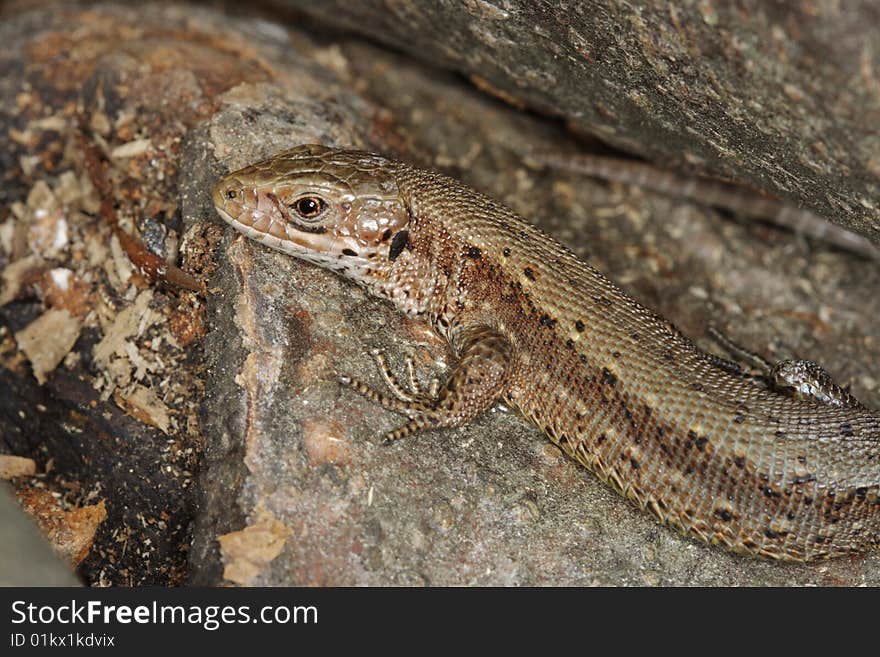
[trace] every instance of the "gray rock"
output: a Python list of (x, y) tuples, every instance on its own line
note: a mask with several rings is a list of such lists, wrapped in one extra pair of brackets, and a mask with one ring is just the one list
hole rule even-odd
[[(874, 584), (880, 582), (877, 555), (810, 565), (785, 565), (739, 557), (682, 537), (639, 511), (558, 452), (534, 428), (500, 407), (466, 428), (420, 434), (385, 448), (380, 436), (402, 420), (339, 388), (334, 375), (349, 372), (381, 385), (368, 350), (381, 346), (397, 366), (410, 353), (426, 372), (446, 357), (445, 346), (422, 327), (329, 273), (268, 250), (229, 232), (219, 260), (222, 295), (212, 296), (216, 329), (205, 346), (212, 366), (205, 411), (213, 437), (202, 478), (207, 500), (196, 528), (191, 564), (194, 583), (218, 583), (222, 574), (239, 583), (342, 585), (419, 584), (434, 585), (647, 584), (651, 585)], [(441, 167), (518, 209), (610, 273), (637, 296), (700, 337), (709, 323), (721, 324), (743, 342), (765, 351), (816, 357), (842, 376), (855, 378), (858, 395), (877, 404), (877, 342), (857, 339), (851, 333), (876, 330), (869, 320), (878, 310), (876, 267), (768, 227), (721, 220), (715, 212), (631, 188), (530, 170), (521, 160), (521, 149), (563, 143), (565, 136), (546, 124), (488, 100), (456, 81), (361, 43), (326, 44), (320, 58), (334, 64), (319, 80), (290, 63), (287, 86), (242, 88), (194, 139), (187, 153), (224, 152), (220, 168), (234, 168), (300, 142), (366, 146)], [(215, 174), (186, 163), (195, 178), (187, 183), (185, 215), (200, 219), (212, 213), (206, 191)]]
[(330, 25), (341, 26), (470, 76), (482, 88), (570, 122), (575, 127), (606, 142), (661, 163), (703, 170), (768, 190), (880, 242), (880, 52), (880, 8), (868, 0), (844, 3), (769, 3), (759, 0), (718, 3), (671, 3), (661, 0), (627, 3), (609, 1), (536, 3), (529, 0), (447, 3), (418, 0), (407, 2), (324, 0), (279, 0), (278, 4), (304, 10)]
[[(108, 375), (89, 356), (105, 328), (94, 323), (68, 365), (51, 374), (45, 388), (6, 400), (7, 445), (56, 464), (46, 485), (66, 479), (87, 491), (101, 483), (109, 510), (86, 569), (93, 582), (130, 583), (268, 584), (648, 584), (653, 585), (880, 584), (880, 554), (794, 567), (739, 557), (680, 536), (633, 507), (579, 466), (564, 459), (539, 432), (500, 406), (464, 429), (419, 434), (389, 448), (379, 445), (381, 434), (402, 421), (337, 386), (335, 373), (348, 372), (379, 385), (369, 348), (383, 347), (396, 367), (410, 353), (425, 376), (449, 358), (445, 346), (425, 328), (334, 276), (244, 240), (223, 225), (211, 207), (209, 189), (222, 173), (303, 141), (370, 148), (443, 170), (519, 210), (701, 341), (710, 323), (773, 359), (795, 355), (820, 361), (866, 403), (880, 407), (880, 274), (872, 264), (768, 226), (724, 218), (715, 211), (628, 186), (532, 169), (524, 152), (570, 147), (571, 137), (558, 126), (487, 97), (455, 77), (326, 29), (286, 30), (273, 23), (186, 5), (41, 8), (4, 22), (9, 44), (0, 91), (8, 98), (35, 104), (34, 117), (61, 116), (81, 98), (112, 147), (148, 136), (156, 155), (117, 164), (117, 179), (138, 176), (115, 192), (133, 216), (140, 198), (181, 207), (181, 265), (196, 273), (217, 266), (208, 288), (207, 336), (198, 344), (201, 299), (154, 283), (157, 313), (150, 343), (169, 345), (176, 334), (195, 341), (161, 353), (165, 364), (145, 379), (156, 391), (174, 389), (167, 402), (175, 420), (162, 435), (109, 399), (93, 406), (95, 378)], [(24, 198), (38, 179), (54, 182), (60, 172), (39, 163), (73, 167), (77, 146), (46, 138), (33, 143), (18, 137), (3, 160), (3, 207)], [(651, 146), (705, 156), (707, 148), (701, 129), (727, 135), (731, 160), (713, 156), (712, 165), (739, 172), (737, 123), (711, 112), (692, 124), (699, 129)], [(31, 376), (9, 336), (43, 310), (40, 298), (4, 306), (4, 354), (12, 382)], [(645, 119), (644, 129), (617, 122), (615, 144), (642, 144), (651, 117), (623, 112), (630, 102), (623, 87), (613, 112)], [(0, 108), (2, 124), (20, 131), (31, 123), (11, 101)], [(107, 241), (106, 229), (91, 214), (79, 220), (96, 228), (79, 236), (93, 247)], [(190, 464), (200, 455), (199, 505), (190, 504)], [(826, 139), (829, 154), (848, 150), (856, 129)], [(192, 517), (188, 573), (181, 573), (183, 532)], [(778, 162), (796, 162), (800, 141), (779, 146)], [(18, 96), (23, 70), (36, 80), (30, 95)], [(74, 406), (99, 424), (70, 424)], [(125, 288), (114, 298), (113, 312), (129, 307)], [(827, 159), (807, 180), (827, 182)], [(91, 279), (106, 292), (103, 261)], [(45, 56), (60, 68), (35, 65), (27, 57)], [(169, 333), (170, 317), (192, 331)], [(36, 167), (29, 176), (17, 168), (22, 161)], [(148, 538), (156, 558), (143, 557)], [(467, 5), (493, 13), (488, 2)], [(672, 67), (668, 81), (688, 72)], [(211, 230), (223, 238), (212, 251)], [(90, 441), (63, 440), (80, 432)]]
[(0, 535), (0, 587), (25, 586), (76, 586), (80, 584), (73, 572), (55, 555), (50, 546), (35, 524), (18, 505), (6, 484), (0, 484), (0, 526), (4, 527)]

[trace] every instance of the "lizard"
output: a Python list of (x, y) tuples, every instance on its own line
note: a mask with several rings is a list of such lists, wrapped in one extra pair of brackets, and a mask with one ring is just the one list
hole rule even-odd
[(671, 323), (632, 298), (602, 273), (505, 206), (449, 177), (373, 153), (304, 144), (224, 176), (214, 187), (212, 198), (219, 216), (250, 239), (337, 273), (430, 325), (447, 341), (456, 360), (443, 380), (421, 387), (410, 370), (409, 382), (398, 381), (380, 353), (374, 354), (389, 392), (382, 392), (349, 375), (339, 376), (340, 383), (408, 419), (385, 437), (390, 442), (417, 432), (465, 425), (501, 400), (519, 411), (565, 453), (660, 520), (710, 544), (721, 544), (736, 552), (789, 561), (807, 561), (863, 551), (880, 546), (880, 413), (864, 406), (812, 360), (787, 360), (773, 364), (727, 343), (733, 361), (702, 350)]

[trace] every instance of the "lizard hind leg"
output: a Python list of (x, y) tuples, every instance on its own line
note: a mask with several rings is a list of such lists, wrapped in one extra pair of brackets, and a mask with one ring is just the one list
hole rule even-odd
[(771, 369), (769, 376), (772, 386), (777, 389), (797, 398), (818, 401), (826, 404), (851, 408), (863, 408), (862, 404), (850, 393), (848, 387), (843, 387), (837, 384), (830, 375), (821, 365), (809, 360), (784, 360), (775, 364)]
[(848, 387), (842, 387), (836, 383), (826, 369), (813, 361), (801, 359), (784, 360), (773, 363), (737, 344), (717, 329), (711, 326), (708, 331), (710, 336), (738, 361), (757, 370), (770, 388), (793, 398), (852, 408), (863, 408), (862, 404), (849, 392)]

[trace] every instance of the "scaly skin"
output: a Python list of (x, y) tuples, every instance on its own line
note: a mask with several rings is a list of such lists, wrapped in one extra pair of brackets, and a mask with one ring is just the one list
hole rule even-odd
[(785, 361), (755, 377), (733, 363), (701, 351), (671, 324), (633, 300), (600, 273), (507, 208), (449, 178), (368, 153), (303, 145), (225, 177), (213, 190), (218, 213), (246, 236), (334, 271), (389, 300), (406, 313), (421, 316), (449, 341), (459, 361), (443, 385), (429, 392), (400, 384), (384, 370), (393, 398), (345, 376), (341, 380), (369, 398), (407, 416), (410, 421), (388, 436), (393, 440), (418, 430), (465, 424), (501, 398), (516, 407), (566, 453), (660, 519), (710, 543), (720, 543), (740, 552), (801, 561), (865, 550), (880, 544), (880, 417), (835, 385), (821, 367), (807, 361)]

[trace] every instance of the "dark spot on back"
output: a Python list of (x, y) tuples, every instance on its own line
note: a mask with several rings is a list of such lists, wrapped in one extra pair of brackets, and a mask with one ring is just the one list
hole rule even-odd
[(728, 510), (724, 509), (714, 509), (714, 515), (724, 522), (728, 522), (732, 519), (732, 515)]
[(511, 253), (511, 252), (510, 248), (505, 247), (502, 252), (505, 257), (509, 257)]
[(534, 272), (531, 268), (527, 267), (523, 270), (524, 275), (529, 279), (529, 280), (534, 281), (536, 280)]
[(381, 237), (381, 241), (386, 241), (390, 238), (392, 234), (392, 230), (390, 228), (386, 228), (383, 232)]
[(618, 378), (611, 371), (606, 368), (602, 368), (602, 383), (613, 387), (617, 384)]
[(765, 496), (772, 498), (779, 498), (783, 495), (778, 491), (776, 491), (769, 487), (767, 485), (761, 489)]
[(357, 252), (349, 248), (346, 248), (342, 250), (342, 254), (346, 255), (347, 256), (357, 256), (358, 254)]
[(575, 323), (575, 327), (578, 332), (582, 332), (585, 330), (585, 326), (583, 322), (584, 321), (578, 320)]
[(466, 253), (467, 257), (476, 260), (480, 259), (482, 255), (481, 249), (474, 246), (468, 248)]

